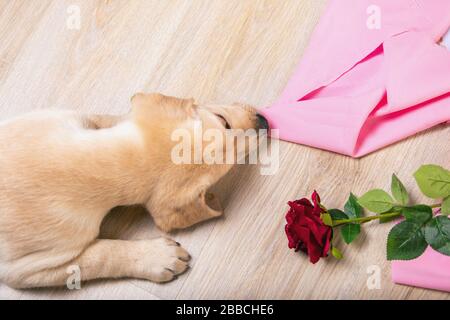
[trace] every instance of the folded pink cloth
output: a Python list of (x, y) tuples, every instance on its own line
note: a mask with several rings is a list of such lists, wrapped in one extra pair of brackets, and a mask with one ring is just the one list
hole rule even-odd
[[(315, 31), (299, 66), (279, 99), (270, 107), (261, 111), (269, 121), (271, 128), (278, 128), (281, 139), (325, 149), (355, 157), (359, 157), (433, 126), (450, 120), (450, 51), (438, 43), (450, 26), (450, 0), (332, 0)], [(372, 20), (378, 18), (380, 23), (371, 24)]]
[(450, 257), (439, 253), (428, 247), (423, 255), (416, 259), (408, 261), (396, 261), (392, 263), (392, 280), (396, 283), (420, 287), (450, 292)]
[[(270, 107), (260, 111), (268, 120), (272, 128), (278, 128), (281, 139), (325, 149), (355, 157), (359, 157), (433, 126), (450, 120), (450, 51), (438, 43), (450, 27), (450, 0), (331, 0), (329, 5), (313, 35), (309, 46), (305, 53), (299, 66), (279, 99)], [(393, 282), (442, 290), (450, 291), (450, 258), (428, 248), (424, 255), (413, 261), (393, 262), (392, 267)]]

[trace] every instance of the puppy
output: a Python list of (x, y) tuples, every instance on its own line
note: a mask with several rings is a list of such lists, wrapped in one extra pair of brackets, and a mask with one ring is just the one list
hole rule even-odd
[[(111, 209), (118, 206), (141, 204), (147, 208), (157, 226), (164, 231), (185, 228), (202, 221), (220, 216), (222, 212), (214, 196), (207, 193), (208, 189), (230, 170), (233, 164), (175, 163), (172, 158), (175, 145), (173, 132), (180, 129), (193, 133), (200, 122), (204, 129), (213, 128), (226, 135), (229, 128), (236, 129), (267, 128), (267, 123), (260, 119), (253, 108), (241, 105), (223, 106), (196, 105), (193, 100), (180, 99), (159, 94), (136, 94), (131, 101), (131, 112), (125, 116), (83, 115), (68, 111), (47, 110), (28, 114), (0, 124), (0, 281), (16, 288), (59, 286), (66, 284), (68, 266), (80, 267), (81, 280), (128, 277), (146, 279), (157, 282), (168, 282), (187, 269), (190, 256), (177, 242), (166, 238), (136, 241), (98, 239), (101, 222)], [(227, 150), (223, 144), (217, 150)], [(245, 155), (235, 154), (234, 159)]]

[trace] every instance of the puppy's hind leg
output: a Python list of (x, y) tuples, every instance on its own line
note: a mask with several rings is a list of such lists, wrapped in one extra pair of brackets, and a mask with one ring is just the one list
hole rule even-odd
[(150, 280), (156, 282), (165, 282), (173, 280), (177, 275), (183, 273), (187, 268), (190, 255), (177, 243), (164, 237), (150, 240), (131, 241), (113, 240), (97, 240), (92, 244), (77, 258), (59, 267), (48, 269), (33, 273), (29, 273), (25, 276), (16, 275), (16, 278), (8, 279), (7, 284), (16, 288), (24, 288), (58, 286), (65, 285), (69, 277), (74, 270), (79, 270), (80, 281), (84, 281), (103, 278), (137, 278)]

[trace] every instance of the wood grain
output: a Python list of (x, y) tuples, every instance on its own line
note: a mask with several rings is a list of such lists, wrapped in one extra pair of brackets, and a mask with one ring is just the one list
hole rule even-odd
[[(168, 94), (195, 98), (199, 101), (227, 103), (237, 101), (265, 107), (275, 100), (287, 82), (304, 49), (325, 5), (326, 0), (164, 0), (112, 0), (108, 1), (80, 0), (0, 0), (0, 119), (6, 118), (32, 110), (51, 107), (116, 114), (128, 111), (130, 97), (137, 91), (158, 91)], [(390, 278), (390, 265), (385, 258), (385, 240), (389, 225), (370, 224), (356, 244), (344, 249), (345, 259), (340, 262), (329, 259), (312, 266), (305, 257), (288, 250), (283, 228), (287, 200), (309, 195), (316, 187), (329, 206), (341, 206), (350, 191), (360, 194), (373, 187), (389, 188), (390, 173), (395, 172), (412, 192), (414, 200), (427, 202), (416, 189), (411, 173), (423, 163), (434, 163), (449, 166), (450, 127), (442, 125), (401, 142), (359, 160), (303, 146), (282, 142), (280, 148), (280, 169), (275, 176), (261, 176), (256, 166), (239, 166), (217, 186), (226, 205), (226, 217), (172, 235), (191, 252), (194, 258), (191, 270), (176, 281), (163, 286), (139, 280), (101, 281), (90, 284), (75, 292), (59, 289), (17, 291), (0, 285), (0, 297), (10, 299), (95, 299), (99, 298), (190, 299), (224, 298), (329, 299), (450, 299), (450, 294), (392, 284)], [(135, 215), (134, 223), (117, 230), (122, 238), (148, 238), (159, 234), (146, 214), (138, 209), (117, 209), (106, 223), (125, 215)], [(366, 284), (368, 278), (367, 267), (378, 265), (382, 272), (381, 290), (369, 290)], [(67, 29), (68, 7), (75, 4), (81, 8), (80, 30)]]

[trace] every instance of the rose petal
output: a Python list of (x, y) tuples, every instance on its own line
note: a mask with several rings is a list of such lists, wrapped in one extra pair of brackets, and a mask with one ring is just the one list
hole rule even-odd
[(306, 207), (298, 204), (294, 202), (288, 202), (289, 207), (290, 205), (290, 210), (294, 211), (296, 215), (303, 215)]
[(288, 225), (285, 226), (285, 230), (288, 240), (288, 246), (290, 249), (294, 249), (297, 248), (299, 240), (294, 230), (293, 230), (292, 226)]
[(297, 215), (295, 211), (291, 209), (287, 212), (285, 217), (288, 224), (292, 224), (295, 223)]
[(289, 201), (288, 204), (292, 209), (296, 210), (300, 210), (302, 211), (306, 209), (310, 209), (314, 208), (312, 204), (310, 203), (308, 199), (299, 199), (301, 200)]
[(320, 206), (320, 204), (321, 200), (319, 195), (315, 189), (311, 197), (313, 201), (314, 205), (314, 207)]
[(305, 216), (300, 223), (300, 225), (306, 228), (308, 228), (316, 240), (316, 241), (320, 243), (322, 241), (323, 237), (324, 231), (319, 228), (320, 226), (313, 220), (308, 217)]
[(325, 242), (322, 253), (322, 257), (324, 257), (328, 256), (328, 253), (331, 247), (332, 232), (333, 232), (332, 228), (329, 228), (328, 232), (324, 235), (324, 244)]
[[(329, 232), (331, 229), (331, 227), (325, 226), (321, 221), (321, 224), (316, 223), (312, 222), (314, 220), (308, 220), (311, 222), (307, 225), (311, 232), (317, 242), (321, 244), (322, 248), (325, 243), (325, 237)], [(305, 220), (307, 219), (309, 218), (305, 218)]]
[(315, 209), (309, 209), (311, 210), (305, 211), (305, 215), (309, 217), (310, 219), (314, 220), (316, 224), (320, 225), (324, 225), (323, 222), (320, 217), (321, 212), (319, 213), (317, 213), (313, 210)]
[(307, 243), (309, 240), (311, 231), (306, 227), (304, 227), (299, 225), (295, 225), (293, 226), (293, 230), (299, 240), (299, 241)]
[(326, 211), (324, 210), (323, 209), (323, 208), (318, 205), (319, 206), (315, 206), (312, 211), (312, 213), (316, 216), (320, 217), (320, 215), (324, 212)]
[(306, 198), (303, 198), (298, 200), (292, 201), (295, 203), (299, 205), (309, 207), (313, 207), (313, 205), (310, 201), (310, 200)]
[(314, 264), (317, 263), (322, 255), (322, 249), (320, 245), (314, 238), (315, 237), (310, 237), (310, 240), (308, 244), (308, 255), (310, 259), (310, 262)]

